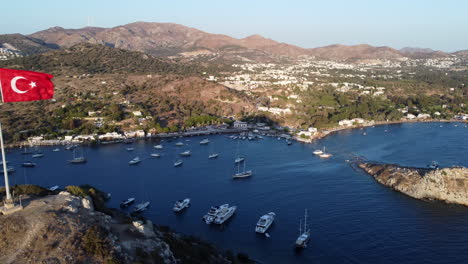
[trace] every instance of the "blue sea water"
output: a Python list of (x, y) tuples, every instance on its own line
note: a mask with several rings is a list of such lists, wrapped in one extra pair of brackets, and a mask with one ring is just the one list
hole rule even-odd
[[(48, 186), (90, 184), (112, 194), (109, 206), (118, 207), (120, 201), (135, 196), (138, 201), (151, 200), (150, 209), (143, 214), (158, 225), (167, 225), (179, 232), (198, 236), (215, 244), (220, 248), (243, 252), (264, 263), (468, 263), (468, 207), (413, 199), (379, 184), (370, 176), (351, 166), (345, 161), (359, 156), (374, 161), (424, 167), (434, 159), (443, 167), (455, 165), (468, 166), (468, 127), (459, 123), (421, 123), (389, 125), (342, 131), (311, 144), (295, 143), (288, 147), (285, 141), (267, 137), (259, 141), (233, 140), (223, 135), (210, 136), (209, 145), (199, 145), (200, 137), (183, 138), (171, 141), (138, 141), (133, 144), (135, 151), (126, 151), (128, 145), (118, 144), (83, 148), (89, 162), (79, 165), (67, 164), (73, 153), (63, 149), (59, 152), (51, 152), (52, 148), (41, 148), (46, 155), (38, 160), (22, 154), (19, 149), (8, 152), (7, 158), (17, 171), (9, 178), (12, 184), (30, 183)], [(201, 219), (211, 206), (226, 203), (239, 206), (235, 215), (224, 227), (206, 225)], [(299, 233), (299, 220), (304, 216), (304, 209), (308, 209), (309, 217), (308, 221), (312, 237), (307, 248), (300, 252), (293, 250), (293, 244)], [(246, 168), (255, 171), (251, 179), (233, 180), (231, 176), (236, 170), (234, 163), (237, 150), (246, 157)], [(273, 225), (269, 230), (270, 238), (254, 233), (254, 227), (260, 216), (272, 210), (277, 216)], [(190, 197), (193, 205), (181, 214), (173, 214), (172, 209), (175, 200)], [(325, 161), (313, 155), (312, 151), (323, 146), (334, 155)], [(161, 158), (150, 158), (150, 153), (159, 152), (152, 147), (160, 142), (164, 147)], [(39, 165), (34, 168), (20, 168), (19, 163), (30, 159)], [(138, 155), (144, 160), (136, 166), (129, 166), (128, 161)], [(177, 156), (183, 150), (192, 150), (193, 156), (186, 158)], [(177, 159), (183, 159), (183, 166), (175, 168), (172, 163)], [(219, 152), (219, 158), (210, 160), (207, 155), (212, 152)], [(173, 144), (183, 141), (187, 146), (177, 147)]]

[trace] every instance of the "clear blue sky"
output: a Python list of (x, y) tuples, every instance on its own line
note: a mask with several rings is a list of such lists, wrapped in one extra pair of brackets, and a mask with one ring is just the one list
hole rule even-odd
[(447, 51), (468, 49), (468, 0), (329, 0), (325, 1), (307, 0), (230, 0), (199, 0), (195, 1), (175, 0), (75, 0), (71, 1), (61, 0), (17, 0), (2, 4), (0, 20), (0, 33), (17, 33), (28, 34), (54, 26), (60, 26), (66, 28), (80, 28), (87, 25), (88, 16), (92, 18), (92, 26), (105, 27), (112, 27), (137, 21), (178, 23), (212, 33), (220, 33), (239, 38), (254, 34), (259, 34), (272, 39), (297, 45), (308, 48), (340, 43), (350, 45), (365, 43), (378, 46), (384, 45), (399, 48), (408, 46), (415, 47), (425, 47)]

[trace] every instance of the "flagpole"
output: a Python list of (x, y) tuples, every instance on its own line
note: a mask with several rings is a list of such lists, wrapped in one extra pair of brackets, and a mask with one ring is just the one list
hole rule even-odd
[(1, 123), (0, 124), (0, 144), (2, 157), (3, 167), (4, 177), (5, 181), (6, 197), (6, 204), (12, 203), (12, 201), (9, 187), (8, 174), (6, 162), (4, 147), (2, 130)]

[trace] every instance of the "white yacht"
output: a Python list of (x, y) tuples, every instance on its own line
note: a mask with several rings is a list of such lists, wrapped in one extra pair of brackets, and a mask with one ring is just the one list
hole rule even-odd
[(44, 156), (44, 154), (39, 152), (34, 154), (30, 157), (36, 158), (39, 158)]
[(130, 161), (129, 160), (129, 165), (135, 165), (141, 162), (141, 160), (138, 156), (134, 158)]
[(132, 198), (128, 198), (128, 199), (123, 201), (120, 203), (120, 207), (127, 207), (133, 203), (135, 202), (135, 198), (131, 197)]
[(212, 206), (206, 215), (203, 216), (203, 220), (204, 220), (206, 224), (210, 224), (213, 223), (216, 218), (219, 211), (224, 208), (229, 208), (229, 204), (224, 204), (220, 206)]
[(269, 227), (270, 227), (274, 220), (276, 215), (275, 214), (274, 212), (269, 212), (269, 213), (262, 216), (260, 218), (256, 225), (255, 232), (260, 233), (265, 233)]
[(50, 191), (54, 191), (58, 189), (59, 187), (60, 186), (57, 185), (53, 186), (47, 189)]
[(209, 143), (210, 142), (209, 139), (206, 138), (204, 139), (201, 141), (200, 140), (200, 145), (205, 145)]
[(253, 172), (252, 170), (247, 170), (246, 172), (246, 162), (244, 162), (243, 171), (240, 171), (240, 163), (238, 163), (238, 165), (237, 174), (236, 172), (233, 176), (234, 179), (239, 178), (244, 178), (252, 176)]
[(136, 149), (132, 147), (131, 147), (126, 148), (127, 151), (132, 151)]
[(161, 154), (157, 153), (152, 153), (151, 156), (152, 157), (158, 158), (161, 157)]
[(146, 201), (148, 202), (144, 202), (136, 205), (133, 210), (135, 212), (141, 212), (146, 211), (150, 204), (150, 202)]
[(183, 157), (191, 156), (191, 151), (189, 150), (187, 150), (185, 151), (181, 153), (180, 152), (180, 156), (185, 156)]
[(218, 157), (220, 155), (218, 153), (215, 153), (211, 154), (207, 157), (210, 159), (214, 159)]
[(316, 155), (320, 155), (324, 153), (322, 150), (318, 149), (312, 152), (314, 153), (312, 154)]
[(243, 157), (237, 157), (235, 160), (236, 165), (238, 163), (244, 162), (243, 161), (246, 159)]
[(29, 161), (27, 162), (25, 162), (20, 165), (23, 167), (27, 167), (29, 168), (37, 166), (35, 165), (37, 164)]
[(307, 244), (310, 239), (310, 231), (311, 230), (307, 229), (307, 210), (305, 210), (304, 221), (304, 226), (302, 230), (301, 222), (300, 221), (299, 232), (299, 236), (296, 241), (295, 243), (295, 247), (298, 248), (306, 248), (307, 246)]
[(175, 146), (184, 146), (184, 143), (182, 142), (179, 142), (175, 143)]
[(58, 148), (56, 148), (51, 151), (53, 152), (59, 152), (61, 150)]
[(157, 149), (163, 149), (163, 146), (161, 145), (155, 145), (154, 148)]
[(237, 208), (237, 206), (233, 206), (229, 207), (225, 207), (221, 208), (220, 209), (216, 215), (216, 217), (213, 222), (213, 223), (218, 224), (222, 224), (228, 220), (235, 212)]
[(183, 163), (183, 161), (182, 160), (178, 160), (174, 162), (174, 167), (177, 167), (182, 165)]
[(178, 212), (179, 212), (186, 208), (190, 206), (190, 200), (191, 199), (187, 198), (183, 200), (179, 200), (174, 204), (173, 211)]
[(325, 148), (324, 146), (322, 153), (318, 155), (320, 158), (329, 158), (333, 155), (332, 154), (328, 153), (325, 152)]

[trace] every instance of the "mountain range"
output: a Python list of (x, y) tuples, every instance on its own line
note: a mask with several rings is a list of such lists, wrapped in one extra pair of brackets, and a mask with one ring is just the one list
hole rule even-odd
[(278, 42), (258, 35), (254, 35), (239, 39), (220, 34), (212, 34), (196, 29), (173, 23), (162, 23), (136, 22), (111, 28), (87, 27), (79, 29), (66, 29), (59, 27), (54, 27), (25, 36), (20, 34), (8, 35), (0, 35), (0, 44), (5, 43), (11, 44), (27, 54), (44, 52), (53, 49), (70, 47), (79, 43), (101, 44), (112, 47), (142, 52), (157, 56), (188, 56), (202, 54), (228, 54), (243, 55), (248, 54), (252, 57), (283, 57), (296, 58), (300, 56), (313, 56), (319, 59), (334, 60), (388, 59), (393, 60), (408, 58), (423, 58), (446, 57), (452, 55), (463, 54), (467, 52), (455, 53), (446, 53), (429, 49), (411, 48), (404, 48), (400, 50), (385, 46), (377, 47), (365, 44), (350, 46), (336, 44), (328, 46), (308, 49), (285, 43)]

